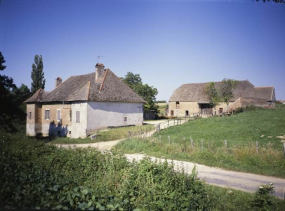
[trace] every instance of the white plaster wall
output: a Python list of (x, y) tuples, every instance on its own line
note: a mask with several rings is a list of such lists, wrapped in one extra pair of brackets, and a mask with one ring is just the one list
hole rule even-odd
[[(35, 130), (35, 104), (27, 104), (26, 107), (26, 114), (27, 112), (26, 121), (26, 135), (29, 136), (34, 136), (36, 135)], [(28, 118), (28, 115), (30, 111), (31, 113), (31, 119)]]
[(35, 130), (35, 124), (27, 123), (26, 126), (26, 135), (29, 136), (35, 136), (36, 135)]
[[(72, 103), (71, 109), (72, 111), (72, 125), (69, 129), (71, 132), (70, 138), (84, 138), (88, 135), (86, 134), (87, 126), (87, 102), (79, 102), (77, 103)], [(76, 123), (76, 111), (80, 111), (80, 123)]]
[[(87, 102), (87, 114), (88, 112), (87, 120), (88, 124), (87, 125), (87, 134), (96, 130), (108, 127), (115, 127), (127, 125), (143, 125), (143, 103), (133, 103), (113, 102)], [(127, 121), (125, 122), (123, 117), (127, 117)]]

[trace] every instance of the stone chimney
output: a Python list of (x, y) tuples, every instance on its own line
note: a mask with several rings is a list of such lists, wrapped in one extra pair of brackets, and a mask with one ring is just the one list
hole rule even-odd
[(95, 80), (96, 80), (101, 76), (103, 75), (105, 67), (103, 64), (99, 63), (97, 63), (95, 67)]
[(61, 77), (57, 77), (55, 81), (55, 88), (57, 88), (62, 82), (62, 81)]

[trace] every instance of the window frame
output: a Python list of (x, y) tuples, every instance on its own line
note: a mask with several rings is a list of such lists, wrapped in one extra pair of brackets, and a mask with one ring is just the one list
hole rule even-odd
[(76, 111), (76, 118), (75, 119), (76, 123), (80, 123), (80, 111)]
[[(57, 120), (59, 122), (61, 121), (62, 114), (61, 114), (61, 109), (57, 109), (57, 114), (56, 115)], [(58, 111), (60, 112), (58, 113)], [(58, 115), (59, 114), (59, 115)]]
[[(45, 120), (50, 120), (50, 109), (48, 108), (49, 109), (45, 109), (45, 117), (44, 115)], [(46, 113), (47, 115), (47, 110), (48, 112), (48, 119), (47, 117)]]

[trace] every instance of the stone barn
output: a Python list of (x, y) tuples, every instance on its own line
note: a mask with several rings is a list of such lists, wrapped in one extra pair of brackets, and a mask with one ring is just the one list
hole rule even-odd
[[(209, 83), (199, 83), (185, 84), (176, 89), (172, 95), (169, 101), (169, 107), (168, 116), (174, 116), (183, 117), (193, 115), (217, 115), (222, 114), (225, 112), (230, 112), (239, 108), (247, 106), (252, 105), (270, 108), (274, 108), (276, 99), (275, 96), (275, 91), (274, 87), (255, 87), (252, 83), (247, 80), (243, 81), (238, 81), (237, 85), (233, 90), (233, 97), (230, 101), (228, 106), (225, 102), (220, 102), (217, 106), (213, 107), (210, 102), (209, 98), (205, 92), (205, 86)], [(215, 82), (215, 87), (217, 88), (221, 82)]]
[(55, 89), (50, 92), (47, 92), (41, 89), (36, 92), (32, 97), (25, 101), (27, 107), (26, 134), (29, 136), (43, 135), (41, 136), (65, 136), (73, 138), (83, 138), (100, 129), (111, 127), (116, 127), (132, 125), (143, 125), (143, 105), (146, 102), (131, 89), (109, 69), (105, 69), (104, 64), (96, 64), (95, 68), (95, 72), (87, 74), (74, 76), (69, 77), (66, 81), (62, 82), (60, 77), (56, 78)]

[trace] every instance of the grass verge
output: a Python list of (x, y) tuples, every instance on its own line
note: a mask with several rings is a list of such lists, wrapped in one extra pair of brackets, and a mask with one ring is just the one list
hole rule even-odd
[[(73, 150), (61, 149), (48, 145), (33, 138), (28, 138), (21, 135), (1, 134), (0, 163), (0, 168), (4, 170), (0, 185), (0, 209), (35, 209), (48, 210), (52, 209), (61, 210), (157, 210), (256, 210), (256, 201), (258, 206), (261, 201), (255, 200), (255, 195), (232, 190), (228, 190), (206, 185), (197, 178), (194, 171), (192, 175), (178, 174), (165, 163), (159, 165), (153, 163), (147, 159), (138, 164), (134, 163), (129, 163), (119, 154), (103, 154), (93, 149), (79, 149)], [(282, 210), (285, 202), (270, 196), (265, 196), (264, 199), (267, 203), (268, 210)]]
[(190, 161), (210, 166), (219, 167), (231, 170), (247, 172), (260, 174), (285, 178), (285, 159), (283, 153), (283, 143), (276, 137), (285, 134), (285, 108), (281, 107), (277, 109), (258, 109), (242, 113), (228, 117), (216, 117), (191, 121), (183, 125), (176, 126), (163, 130), (152, 138), (140, 140), (135, 139), (127, 140), (118, 144), (115, 148), (125, 153), (143, 153), (158, 157), (164, 157), (172, 159)]
[(65, 137), (58, 137), (50, 141), (49, 143), (54, 144), (76, 144), (93, 143), (105, 141), (109, 141), (121, 139), (128, 138), (128, 134), (130, 130), (131, 133), (137, 133), (143, 131), (147, 131), (148, 132), (154, 130), (154, 126), (150, 125), (145, 125), (141, 126), (137, 126), (123, 127), (101, 130), (97, 133), (97, 135), (96, 139), (91, 140), (90, 136), (84, 139), (73, 139)]

